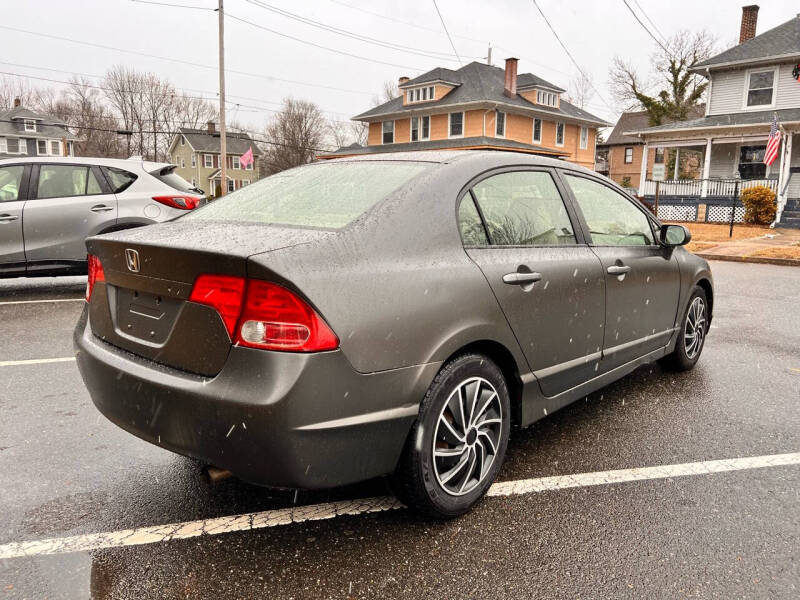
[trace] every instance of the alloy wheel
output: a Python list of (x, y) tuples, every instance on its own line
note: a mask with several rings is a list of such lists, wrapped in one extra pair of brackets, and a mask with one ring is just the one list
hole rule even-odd
[(433, 438), (433, 464), (437, 482), (450, 495), (461, 496), (475, 489), (485, 478), (493, 463), (499, 447), (504, 415), (497, 391), (489, 381), (480, 377), (471, 377), (460, 383), (448, 398), (440, 412)]
[(701, 351), (706, 331), (706, 314), (705, 303), (700, 296), (694, 298), (688, 310), (684, 330), (684, 345), (687, 358), (693, 360)]

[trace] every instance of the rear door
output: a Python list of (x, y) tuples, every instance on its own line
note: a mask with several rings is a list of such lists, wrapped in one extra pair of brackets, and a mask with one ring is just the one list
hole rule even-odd
[(604, 278), (600, 260), (585, 243), (570, 208), (565, 205), (558, 183), (550, 170), (525, 168), (496, 172), (475, 183), (459, 204), (459, 222), (467, 253), (483, 271), (545, 395), (552, 396), (594, 377), (600, 359), (605, 313)]
[(85, 239), (115, 224), (117, 220), (117, 201), (98, 167), (88, 165), (43, 163), (34, 167), (31, 178), (31, 194), (24, 211), (24, 233), (26, 257), (30, 267), (36, 267), (33, 263), (60, 264), (69, 264), (86, 260)]
[(563, 176), (572, 194), (589, 236), (592, 249), (602, 261), (606, 279), (606, 323), (601, 370), (609, 370), (665, 346), (673, 332), (680, 290), (680, 277), (678, 264), (673, 249), (663, 247), (656, 242), (652, 222), (643, 207), (605, 182), (590, 176), (564, 171)]
[(25, 202), (28, 178), (30, 167), (25, 165), (10, 165), (0, 167), (0, 271), (24, 268), (25, 259), (23, 239), (23, 209)]

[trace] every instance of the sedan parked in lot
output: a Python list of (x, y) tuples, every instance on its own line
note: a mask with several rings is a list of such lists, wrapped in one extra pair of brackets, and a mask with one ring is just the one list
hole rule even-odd
[(145, 440), (229, 470), (251, 482), (278, 487), (323, 488), (391, 474), (399, 497), (418, 510), (441, 518), (466, 512), (488, 489), (502, 464), (512, 424), (525, 426), (652, 361), (660, 360), (678, 369), (691, 369), (699, 358), (711, 319), (713, 291), (709, 264), (679, 247), (690, 239), (684, 226), (664, 225), (609, 180), (570, 163), (513, 153), (468, 151), (389, 154), (308, 165), (274, 175), (174, 221), (91, 238), (86, 307), (75, 332), (78, 365), (96, 406), (114, 423)]
[(0, 160), (0, 276), (25, 276), (86, 273), (87, 263), (85, 240), (87, 236), (170, 220), (206, 202), (203, 193), (174, 173), (175, 165), (143, 161), (139, 159), (120, 159), (57, 157), (32, 157)]

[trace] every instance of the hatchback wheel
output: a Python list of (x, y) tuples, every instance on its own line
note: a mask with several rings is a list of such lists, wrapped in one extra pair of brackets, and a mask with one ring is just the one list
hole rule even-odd
[(507, 385), (500, 369), (487, 357), (477, 354), (464, 354), (447, 363), (434, 380), (422, 403), (420, 415), (413, 428), (395, 475), (395, 487), (400, 498), (413, 509), (438, 518), (451, 518), (465, 513), (484, 495), (495, 478), (504, 458), (510, 430), (510, 405)]
[(665, 365), (678, 370), (688, 370), (694, 367), (701, 354), (708, 329), (708, 304), (705, 292), (701, 287), (695, 286), (687, 304), (679, 330), (675, 349), (671, 354), (664, 358)]

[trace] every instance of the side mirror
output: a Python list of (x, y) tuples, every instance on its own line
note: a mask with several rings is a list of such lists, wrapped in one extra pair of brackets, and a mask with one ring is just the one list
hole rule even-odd
[(687, 244), (691, 241), (691, 233), (684, 225), (666, 224), (661, 226), (660, 235), (660, 243), (664, 246), (670, 247), (681, 246)]

